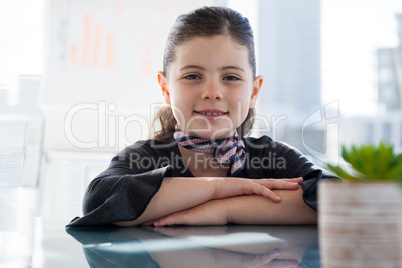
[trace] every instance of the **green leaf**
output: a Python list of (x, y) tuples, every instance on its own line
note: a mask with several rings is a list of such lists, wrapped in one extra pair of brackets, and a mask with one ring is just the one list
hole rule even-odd
[(402, 154), (394, 155), (393, 147), (381, 142), (378, 146), (372, 145), (350, 146), (348, 149), (346, 146), (342, 146), (342, 156), (345, 161), (350, 164), (351, 171), (347, 171), (342, 167), (329, 164), (327, 165), (329, 170), (330, 170), (340, 177), (346, 180), (357, 181), (355, 180), (374, 181), (387, 180), (396, 181), (400, 181), (402, 186)]
[(341, 178), (348, 181), (359, 181), (362, 179), (360, 178), (355, 176), (351, 174), (350, 174), (341, 167), (340, 166), (336, 166), (329, 164), (327, 166), (329, 170), (330, 170), (340, 177)]

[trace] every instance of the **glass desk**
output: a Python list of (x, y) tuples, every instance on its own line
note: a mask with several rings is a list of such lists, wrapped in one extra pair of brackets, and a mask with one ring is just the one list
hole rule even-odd
[[(196, 268), (201, 267), (211, 268), (216, 267), (226, 267), (230, 268), (241, 267), (312, 267), (320, 267), (317, 226), (259, 226), (229, 225), (228, 226), (172, 227), (92, 228), (68, 228), (66, 233), (56, 237), (44, 239), (45, 268), (53, 264), (59, 267), (171, 267), (177, 268), (186, 267)], [(54, 246), (64, 242), (64, 248), (58, 252)]]

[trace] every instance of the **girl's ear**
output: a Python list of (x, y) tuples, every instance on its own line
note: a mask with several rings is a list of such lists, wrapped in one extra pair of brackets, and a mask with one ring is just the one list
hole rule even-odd
[(157, 76), (158, 80), (158, 83), (161, 89), (161, 90), (165, 103), (170, 104), (171, 104), (170, 99), (170, 93), (168, 87), (168, 85), (166, 77), (164, 73), (160, 71)]
[(253, 90), (251, 95), (250, 104), (250, 109), (255, 107), (257, 99), (259, 95), (259, 93), (263, 83), (263, 77), (260, 75), (256, 77), (253, 84)]

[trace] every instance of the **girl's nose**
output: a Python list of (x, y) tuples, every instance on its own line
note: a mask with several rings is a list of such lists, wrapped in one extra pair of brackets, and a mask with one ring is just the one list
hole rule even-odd
[(223, 99), (222, 89), (221, 88), (217, 82), (212, 82), (207, 84), (202, 93), (202, 99), (207, 100), (215, 100), (219, 101), (219, 100)]

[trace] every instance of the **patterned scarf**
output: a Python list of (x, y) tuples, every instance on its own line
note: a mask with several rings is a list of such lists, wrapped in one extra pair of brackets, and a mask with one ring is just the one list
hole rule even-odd
[(176, 127), (174, 137), (180, 146), (198, 152), (210, 154), (213, 154), (214, 161), (220, 165), (232, 163), (231, 171), (231, 175), (235, 175), (239, 172), (245, 168), (246, 156), (245, 149), (245, 145), (243, 139), (238, 137), (237, 130), (233, 136), (229, 138), (213, 140), (213, 141), (192, 136), (187, 135)]

